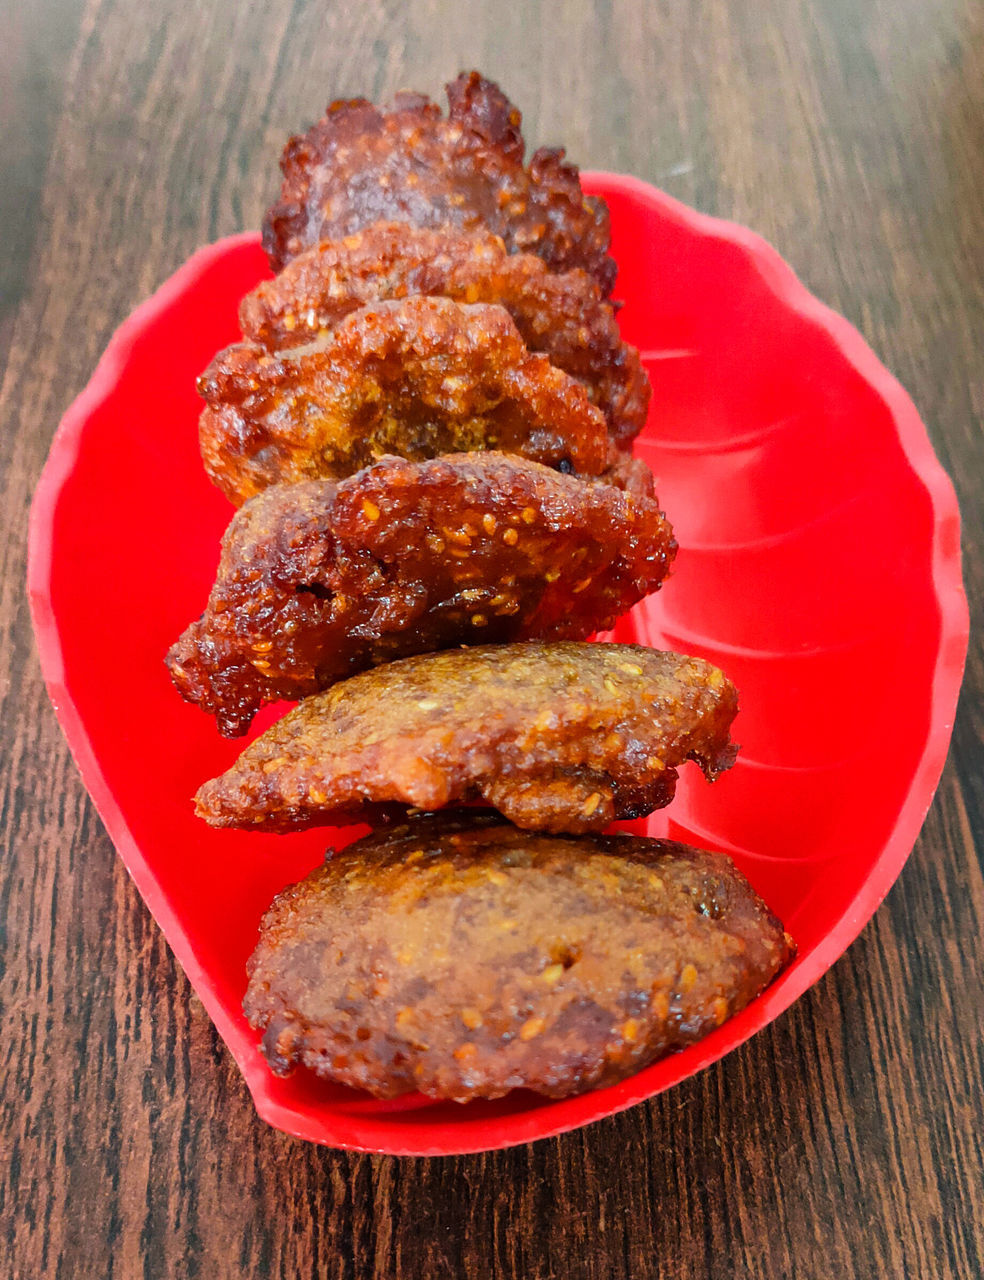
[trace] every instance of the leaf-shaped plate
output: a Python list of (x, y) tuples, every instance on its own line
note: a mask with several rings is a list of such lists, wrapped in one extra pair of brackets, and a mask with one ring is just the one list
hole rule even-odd
[(635, 179), (597, 172), (584, 183), (610, 202), (624, 334), (643, 351), (655, 385), (651, 420), (636, 447), (651, 465), (682, 548), (670, 583), (619, 625), (616, 637), (700, 654), (719, 662), (741, 689), (740, 762), (712, 788), (686, 770), (675, 805), (636, 827), (730, 853), (800, 943), (799, 959), (761, 998), (702, 1042), (614, 1087), (558, 1102), (519, 1092), (493, 1103), (436, 1104), (415, 1096), (387, 1104), (299, 1073), (283, 1081), (270, 1074), (239, 1008), (260, 915), (278, 890), (313, 868), (333, 834), (315, 831), (285, 837), (210, 830), (193, 816), (190, 798), (200, 782), (228, 766), (244, 743), (222, 741), (209, 718), (177, 697), (161, 660), (169, 644), (204, 605), (231, 509), (202, 472), (198, 455), (196, 377), (219, 348), (238, 338), (237, 302), (268, 271), (255, 233), (232, 237), (200, 251), (124, 324), (56, 434), (32, 510), (29, 579), (31, 602), (45, 680), (82, 777), (125, 864), (247, 1080), (261, 1117), (289, 1133), (334, 1146), (400, 1154), (449, 1154), (492, 1149), (552, 1135), (625, 1108), (678, 1082), (721, 1057), (785, 1010), (848, 947), (897, 877), (928, 809), (946, 753), (968, 637), (955, 497), (910, 400), (850, 326), (811, 297), (769, 246), (742, 228), (701, 216)]

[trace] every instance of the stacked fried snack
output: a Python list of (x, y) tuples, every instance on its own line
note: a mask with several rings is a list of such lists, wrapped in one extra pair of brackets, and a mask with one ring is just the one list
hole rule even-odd
[(262, 922), (244, 1006), (276, 1073), (302, 1063), (327, 1079), (391, 1096), (416, 1089), (437, 1098), (495, 1097), (520, 1086), (556, 1097), (620, 1080), (660, 1055), (698, 1039), (754, 998), (792, 958), (793, 942), (728, 859), (671, 842), (602, 834), (611, 821), (643, 816), (671, 801), (679, 767), (693, 760), (710, 781), (734, 762), (735, 687), (707, 661), (633, 646), (584, 642), (662, 584), (677, 548), (646, 467), (629, 452), (647, 412), (650, 389), (637, 352), (621, 341), (609, 295), (614, 281), (605, 204), (585, 196), (562, 151), (539, 150), (526, 165), (519, 113), (496, 87), (473, 71), (448, 85), (449, 115), (417, 94), (401, 94), (387, 110), (361, 100), (334, 103), (310, 132), (286, 145), (282, 197), (267, 216), (263, 240), (276, 274), (241, 303), (242, 342), (218, 354), (200, 380), (202, 456), (209, 476), (240, 510), (232, 517), (207, 609), (173, 645), (167, 660), (178, 691), (214, 716), (223, 735), (242, 735), (265, 702), (303, 699), (197, 795), (197, 811), (210, 825), (281, 831), (365, 821), (382, 826), (277, 898)]

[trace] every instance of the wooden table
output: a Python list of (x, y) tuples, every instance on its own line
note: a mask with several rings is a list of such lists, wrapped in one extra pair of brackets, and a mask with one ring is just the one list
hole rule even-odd
[(377, 0), (0, 0), (0, 357), (5, 368), (0, 393), (0, 713), (3, 792), (0, 1272), (24, 1280), (46, 1277), (398, 1277), (632, 1278), (958, 1278), (984, 1275), (984, 1157), (982, 1151), (984, 661), (974, 642), (949, 765), (916, 851), (880, 913), (834, 970), (776, 1024), (714, 1068), (645, 1106), (565, 1137), (498, 1154), (431, 1161), (364, 1157), (306, 1146), (260, 1124), (237, 1072), (117, 859), (79, 782), (42, 687), (23, 588), (27, 507), (55, 425), (121, 319), (200, 244), (257, 222), (277, 187), (276, 162), (284, 137), (336, 95), (384, 95), (406, 83), (433, 92), (461, 66), (480, 65), (521, 103), (531, 141), (565, 140), (578, 163), (638, 173), (699, 208), (749, 223), (776, 244), (814, 291), (854, 321), (911, 392), (958, 487), (964, 517), (967, 588), (978, 623), (984, 598), (984, 11), (970, 0), (658, 0), (419, 3), (411, 7)]

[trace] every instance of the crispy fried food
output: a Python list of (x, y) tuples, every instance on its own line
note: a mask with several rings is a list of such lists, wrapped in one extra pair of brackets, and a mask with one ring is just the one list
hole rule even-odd
[(639, 458), (634, 457), (613, 445), (609, 455), (609, 465), (599, 478), (607, 483), (625, 491), (629, 495), (638, 501), (655, 500), (655, 479), (649, 466)]
[(184, 697), (216, 716), (227, 737), (244, 732), (257, 709), (266, 702), (316, 693), (346, 676), (403, 656), (471, 643), (499, 643), (528, 639), (580, 639), (603, 627), (661, 584), (676, 550), (671, 528), (653, 500), (634, 497), (607, 484), (576, 479), (514, 457), (493, 453), (448, 456), (419, 464), (389, 457), (340, 483), (317, 481), (271, 487), (238, 511), (226, 532), (218, 575), (203, 617), (187, 629), (167, 657), (173, 680)]
[(442, 815), (371, 835), (342, 851), (300, 883), (281, 893), (263, 919), (243, 1008), (252, 1026), (263, 1031), (263, 1053), (277, 1075), (300, 1064), (335, 1082), (389, 1097), (416, 1090), (435, 1098), (497, 1097), (519, 1087), (558, 1097), (617, 1082), (663, 1055), (701, 1039), (756, 997), (794, 956), (794, 943), (729, 859), (675, 843), (624, 836), (553, 837), (524, 833), (492, 817)]
[(359, 674), (304, 702), (252, 744), (226, 774), (205, 784), (197, 795), (197, 812), (213, 825), (275, 830), (373, 820), (375, 805), (393, 803), (429, 810), (482, 797), (518, 826), (530, 830), (579, 833), (604, 830), (613, 820), (640, 817), (671, 801), (679, 765), (694, 760), (711, 780), (733, 763), (736, 752), (728, 733), (738, 707), (735, 688), (718, 669), (703, 660), (631, 645), (561, 642), (487, 646), (415, 656)]
[(546, 356), (529, 354), (506, 310), (496, 305), (463, 305), (445, 298), (415, 297), (367, 306), (349, 314), (335, 331), (303, 347), (273, 353), (247, 342), (222, 351), (199, 381), (199, 391), (208, 404), (200, 419), (201, 452), (208, 475), (237, 506), (272, 483), (318, 478), (340, 479), (388, 454), (417, 459), (496, 448), (581, 474), (598, 475), (607, 468), (612, 450), (605, 419), (578, 381), (552, 366)]
[(607, 252), (610, 240), (608, 211), (604, 201), (583, 195), (576, 167), (564, 163), (564, 149), (541, 148), (524, 167), (525, 145), (520, 131), (521, 115), (497, 86), (473, 71), (448, 84), (449, 117), (424, 95), (402, 92), (383, 110), (364, 99), (336, 100), (307, 134), (290, 138), (280, 159), (284, 179), (280, 198), (264, 220), (263, 243), (274, 272), (317, 241), (346, 236), (382, 219), (430, 227), (485, 228), (500, 236), (510, 251), (534, 252), (556, 271), (581, 267), (596, 279), (604, 294), (610, 294), (617, 268)]
[(490, 232), (416, 227), (404, 222), (378, 223), (343, 239), (323, 241), (292, 260), (274, 280), (266, 281), (244, 299), (239, 312), (244, 336), (274, 351), (305, 344), (333, 329), (353, 310), (372, 303), (416, 295), (443, 296), (464, 303), (495, 303), (507, 308), (528, 350), (545, 353), (553, 364), (584, 383), (591, 401), (605, 413), (611, 433), (622, 444), (628, 443), (645, 424), (651, 388), (636, 349), (622, 342), (611, 304), (603, 300), (597, 283), (583, 271), (552, 272), (538, 256), (522, 253), (508, 254), (501, 240)]

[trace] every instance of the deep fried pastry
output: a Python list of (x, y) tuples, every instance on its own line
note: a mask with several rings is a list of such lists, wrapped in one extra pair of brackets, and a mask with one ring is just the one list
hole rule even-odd
[(625, 836), (551, 837), (524, 833), (495, 819), (457, 815), (378, 832), (337, 853), (305, 880), (281, 893), (263, 919), (243, 1008), (252, 1026), (263, 1031), (262, 1050), (277, 1075), (300, 1063), (327, 1079), (389, 1098), (415, 1089), (428, 1096), (463, 1101), (525, 1087), (555, 1098), (618, 1082), (664, 1054), (700, 1040), (757, 996), (794, 956), (793, 941), (729, 859), (676, 843)]
[(495, 303), (506, 307), (529, 351), (544, 352), (553, 364), (583, 382), (591, 399), (605, 414), (614, 438), (625, 445), (645, 424), (650, 394), (650, 383), (635, 348), (622, 342), (611, 304), (603, 300), (597, 283), (583, 271), (552, 272), (538, 256), (522, 253), (508, 254), (500, 238), (486, 231), (423, 228), (404, 223), (378, 223), (343, 239), (323, 241), (292, 260), (276, 278), (262, 283), (242, 301), (239, 320), (245, 337), (276, 351), (302, 345), (339, 324), (353, 310), (375, 302), (417, 295), (444, 296), (463, 303)]
[(448, 456), (419, 464), (389, 457), (342, 482), (314, 481), (271, 487), (238, 511), (225, 535), (217, 579), (203, 617), (189, 627), (167, 656), (172, 676), (182, 695), (217, 716), (221, 733), (231, 736), (244, 732), (257, 709), (266, 702), (316, 693), (345, 676), (405, 656), (474, 642), (499, 643), (527, 639), (580, 639), (603, 627), (661, 584), (676, 550), (670, 526), (652, 499), (636, 498), (607, 484), (580, 480), (498, 452)]
[(529, 354), (507, 312), (500, 305), (463, 305), (446, 298), (416, 297), (370, 305), (349, 314), (335, 331), (303, 347), (273, 353), (247, 342), (222, 351), (199, 380), (199, 391), (208, 404), (200, 419), (200, 444), (206, 472), (237, 506), (272, 483), (318, 478), (340, 479), (390, 453), (416, 460), (493, 448), (582, 474), (597, 475), (608, 467), (611, 447), (604, 415), (591, 404), (581, 383), (552, 366), (544, 354)]
[(290, 138), (280, 159), (284, 178), (280, 199), (266, 214), (262, 241), (274, 271), (317, 241), (345, 236), (383, 219), (430, 227), (485, 228), (500, 236), (510, 251), (534, 252), (556, 270), (585, 269), (608, 295), (617, 269), (607, 252), (610, 240), (608, 211), (604, 201), (583, 195), (576, 166), (563, 163), (564, 149), (541, 148), (524, 167), (525, 145), (520, 131), (521, 115), (497, 86), (473, 71), (448, 84), (449, 117), (424, 95), (399, 93), (388, 108), (380, 109), (364, 99), (334, 101), (307, 134)]
[(487, 646), (411, 657), (355, 676), (304, 702), (253, 743), (226, 774), (203, 785), (197, 796), (197, 812), (213, 825), (282, 830), (304, 826), (372, 820), (376, 803), (396, 803), (430, 811), (481, 796), (520, 828), (553, 832), (600, 832), (614, 820), (643, 816), (673, 799), (678, 765), (694, 760), (711, 780), (733, 763), (736, 751), (728, 736), (737, 708), (737, 692), (721, 672), (706, 661), (631, 645), (564, 642)]

